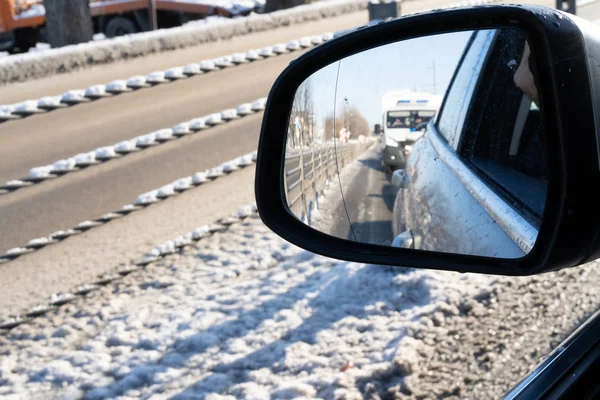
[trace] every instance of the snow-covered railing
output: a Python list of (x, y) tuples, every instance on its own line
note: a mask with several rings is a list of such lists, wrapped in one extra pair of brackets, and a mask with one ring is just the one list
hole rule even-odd
[(222, 218), (209, 225), (203, 225), (187, 233), (166, 242), (150, 250), (138, 261), (117, 268), (112, 271), (100, 275), (92, 283), (80, 285), (68, 292), (54, 294), (44, 303), (34, 307), (20, 314), (11, 316), (6, 321), (0, 321), (0, 331), (8, 331), (15, 327), (54, 310), (61, 306), (72, 302), (106, 285), (119, 280), (130, 274), (143, 269), (150, 264), (193, 244), (211, 236), (215, 233), (228, 231), (229, 227), (250, 217), (258, 216), (256, 204), (241, 207), (235, 214), (228, 217)]
[(267, 98), (261, 98), (251, 103), (244, 103), (235, 108), (225, 110), (219, 113), (215, 113), (178, 124), (170, 128), (162, 129), (108, 146), (101, 147), (89, 152), (81, 153), (71, 157), (57, 161), (50, 165), (35, 167), (30, 170), (27, 177), (11, 180), (0, 187), (0, 195), (5, 194), (73, 172), (95, 165), (107, 162), (113, 159), (122, 157), (128, 154), (194, 134), (200, 131), (254, 114), (264, 110)]
[(38, 250), (46, 246), (60, 242), (68, 238), (82, 233), (92, 228), (103, 225), (111, 221), (172, 197), (191, 189), (212, 181), (254, 164), (257, 156), (256, 151), (223, 163), (216, 167), (181, 178), (159, 188), (139, 195), (133, 203), (124, 206), (116, 211), (105, 214), (98, 218), (81, 222), (75, 227), (55, 232), (47, 236), (30, 240), (26, 245), (10, 249), (0, 256), (0, 264), (8, 262), (21, 256)]
[(39, 99), (29, 100), (14, 104), (6, 105), (0, 105), (0, 122), (26, 117), (109, 97), (141, 89), (148, 88), (198, 75), (278, 56), (292, 52), (310, 48), (332, 39), (335, 33), (327, 32), (323, 34), (303, 37), (299, 39), (251, 50), (244, 53), (237, 53), (176, 67), (169, 68), (163, 71), (155, 71), (145, 76), (139, 75), (124, 79), (116, 80), (106, 84), (97, 84), (84, 89), (71, 90), (56, 96), (47, 96)]
[(371, 137), (360, 141), (355, 139), (345, 143), (328, 143), (312, 148), (304, 148), (299, 152), (288, 151), (284, 163), (285, 192), (290, 210), (301, 220), (305, 217), (319, 193), (323, 191), (327, 182), (331, 181), (340, 170), (355, 159), (374, 143)]

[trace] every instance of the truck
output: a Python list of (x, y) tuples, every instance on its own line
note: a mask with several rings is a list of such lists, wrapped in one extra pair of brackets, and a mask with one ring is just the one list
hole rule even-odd
[[(181, 25), (190, 21), (212, 16), (232, 17), (261, 11), (265, 3), (258, 0), (243, 0), (232, 2), (226, 2), (217, 0), (90, 0), (90, 8), (93, 26), (95, 33), (102, 33), (108, 38), (151, 30), (150, 15), (149, 11), (152, 4), (156, 11), (156, 15), (158, 28), (169, 28)], [(42, 0), (0, 0), (0, 50), (14, 53), (25, 52), (39, 42), (46, 42), (45, 21), (45, 11)]]
[(390, 173), (397, 169), (405, 168), (406, 155), (415, 141), (422, 136), (429, 122), (436, 114), (441, 104), (442, 96), (429, 93), (407, 90), (391, 90), (384, 93), (381, 104), (382, 110), (382, 150), (383, 154), (382, 163), (383, 169)]

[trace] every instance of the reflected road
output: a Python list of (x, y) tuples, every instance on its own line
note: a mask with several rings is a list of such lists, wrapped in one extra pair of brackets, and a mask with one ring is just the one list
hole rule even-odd
[[(315, 216), (315, 228), (336, 237), (374, 244), (391, 245), (393, 239), (392, 222), (392, 211), (397, 189), (391, 185), (390, 179), (383, 170), (381, 162), (381, 153), (376, 145), (364, 153), (355, 161), (346, 166), (340, 173), (340, 181), (333, 181), (325, 191), (325, 200), (321, 205), (319, 211)], [(340, 186), (343, 191), (343, 200), (340, 194)]]

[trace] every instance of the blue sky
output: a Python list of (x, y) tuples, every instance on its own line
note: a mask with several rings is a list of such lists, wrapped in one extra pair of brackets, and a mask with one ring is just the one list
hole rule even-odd
[[(351, 56), (326, 67), (309, 77), (306, 82), (312, 89), (315, 113), (319, 124), (334, 111), (334, 103), (337, 101), (336, 115), (341, 115), (345, 98), (349, 105), (356, 107), (367, 119), (371, 126), (381, 121), (381, 97), (387, 90), (408, 89), (433, 93), (434, 70), (433, 66), (435, 62), (436, 95), (444, 93), (472, 31), (435, 35), (398, 42), (368, 50)], [(337, 100), (336, 100), (336, 80), (337, 82)]]

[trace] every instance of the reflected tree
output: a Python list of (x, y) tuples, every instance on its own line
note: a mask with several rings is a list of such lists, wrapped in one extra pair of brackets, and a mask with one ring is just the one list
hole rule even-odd
[(305, 81), (297, 90), (292, 108), (288, 131), (288, 147), (293, 148), (299, 148), (309, 146), (315, 140), (316, 124), (316, 120), (314, 114), (314, 105), (312, 88), (309, 80)]
[(369, 124), (367, 120), (360, 112), (357, 108), (350, 106), (344, 108), (342, 115), (334, 119), (333, 113), (331, 114), (325, 119), (324, 123), (325, 127), (326, 139), (340, 138), (340, 132), (345, 128), (348, 133), (347, 139), (355, 139), (362, 135), (367, 136), (370, 131)]

